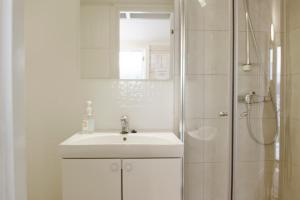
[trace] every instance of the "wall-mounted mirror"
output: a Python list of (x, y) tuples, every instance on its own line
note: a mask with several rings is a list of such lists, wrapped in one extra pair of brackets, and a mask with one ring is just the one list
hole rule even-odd
[(172, 14), (170, 13), (122, 11), (120, 13), (120, 22), (119, 37), (120, 41), (119, 50), (119, 79), (139, 79), (162, 80), (166, 80), (170, 79), (171, 73), (171, 38), (172, 30), (171, 26)]
[(174, 67), (174, 38), (173, 11), (172, 5), (142, 6), (121, 5), (104, 3), (99, 2), (91, 4), (85, 3), (81, 3), (81, 16), (80, 59), (81, 77), (85, 79), (89, 78), (102, 79), (142, 80), (168, 80), (172, 79)]

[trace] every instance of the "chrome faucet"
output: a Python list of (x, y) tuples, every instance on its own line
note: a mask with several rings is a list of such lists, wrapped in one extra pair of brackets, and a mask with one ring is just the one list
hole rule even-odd
[(129, 125), (128, 116), (124, 115), (125, 116), (122, 116), (120, 120), (121, 122), (121, 126), (122, 130), (121, 128), (121, 134), (128, 134), (129, 132)]

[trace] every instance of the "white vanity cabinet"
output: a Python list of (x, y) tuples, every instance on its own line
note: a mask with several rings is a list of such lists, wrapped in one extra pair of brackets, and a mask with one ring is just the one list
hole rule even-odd
[(60, 144), (61, 155), (63, 166), (63, 200), (182, 200), (182, 161), (184, 150), (183, 144), (174, 133), (168, 132), (141, 132), (137, 134), (131, 134), (123, 135), (119, 133), (108, 133), (103, 132), (99, 133), (87, 134), (77, 133)]
[(121, 200), (121, 160), (117, 159), (63, 159), (63, 200)]
[(181, 200), (182, 181), (182, 160), (179, 158), (157, 158), (153, 159), (63, 159), (63, 200), (145, 200)]
[(181, 170), (181, 159), (130, 159), (128, 160), (123, 160), (123, 200), (181, 200), (181, 187), (182, 183)]

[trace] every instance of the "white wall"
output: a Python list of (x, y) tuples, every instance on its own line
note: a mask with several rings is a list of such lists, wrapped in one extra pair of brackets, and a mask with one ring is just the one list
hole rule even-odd
[(72, 0), (27, 0), (25, 7), (25, 34), (26, 56), (26, 122), (28, 150), (28, 200), (57, 200), (61, 199), (60, 169), (60, 162), (57, 145), (64, 139), (80, 128), (81, 108), (81, 102), (78, 60), (78, 38), (79, 2)]
[(25, 30), (26, 52), (26, 123), (28, 147), (28, 194), (29, 200), (61, 200), (61, 175), (60, 160), (57, 145), (76, 131), (80, 129), (85, 100), (89, 99), (93, 100), (97, 117), (96, 128), (120, 130), (120, 115), (125, 114), (129, 115), (131, 127), (140, 130), (148, 129), (167, 130), (173, 130), (173, 81), (168, 81), (157, 82), (143, 81), (91, 80), (81, 80), (79, 65), (79, 0), (26, 0)]

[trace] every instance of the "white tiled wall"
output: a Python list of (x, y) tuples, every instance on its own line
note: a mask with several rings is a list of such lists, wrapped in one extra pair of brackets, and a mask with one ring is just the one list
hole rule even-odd
[(299, 118), (300, 110), (299, 104), (300, 100), (300, 72), (299, 67), (300, 61), (299, 57), (300, 49), (300, 17), (299, 13), (300, 7), (300, 1), (296, 0), (286, 0), (287, 18), (287, 65), (288, 69), (287, 80), (288, 80), (287, 87), (287, 109), (286, 140), (285, 138), (286, 151), (284, 155), (285, 164), (283, 182), (284, 187), (283, 194), (283, 200), (295, 200), (300, 199), (300, 194), (299, 190), (300, 186), (300, 161), (299, 157), (300, 149), (300, 116)]

